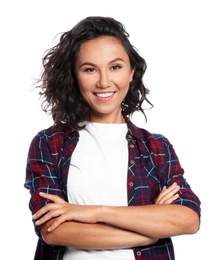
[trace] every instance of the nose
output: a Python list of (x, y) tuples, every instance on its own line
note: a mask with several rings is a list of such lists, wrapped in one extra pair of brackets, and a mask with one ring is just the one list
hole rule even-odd
[(106, 88), (110, 87), (110, 79), (109, 75), (110, 76), (108, 72), (105, 70), (103, 70), (99, 72), (99, 77), (97, 81), (97, 87), (100, 88)]

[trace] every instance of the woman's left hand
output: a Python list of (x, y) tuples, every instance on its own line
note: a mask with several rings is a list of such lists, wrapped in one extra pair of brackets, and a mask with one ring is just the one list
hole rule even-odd
[(155, 204), (170, 204), (176, 200), (179, 196), (178, 191), (179, 193), (180, 187), (177, 183), (173, 183), (170, 187), (167, 188), (166, 186), (164, 187), (158, 196), (155, 200)]

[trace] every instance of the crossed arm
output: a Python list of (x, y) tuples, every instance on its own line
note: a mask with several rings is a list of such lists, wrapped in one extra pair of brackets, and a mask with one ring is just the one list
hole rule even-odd
[(33, 215), (33, 219), (36, 220), (36, 225), (42, 225), (41, 232), (42, 236), (46, 243), (67, 246), (84, 249), (112, 249), (127, 248), (147, 245), (155, 243), (158, 239), (183, 234), (192, 234), (197, 232), (199, 225), (199, 218), (196, 212), (187, 207), (178, 205), (170, 204), (178, 198), (178, 192), (180, 188), (175, 182), (171, 187), (163, 189), (155, 201), (155, 205), (121, 207), (117, 206), (79, 205), (69, 203), (57, 196), (44, 193), (40, 193), (41, 196), (54, 202), (45, 206)]

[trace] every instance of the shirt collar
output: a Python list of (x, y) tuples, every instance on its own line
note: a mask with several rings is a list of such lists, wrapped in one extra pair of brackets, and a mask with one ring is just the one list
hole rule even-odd
[(129, 117), (125, 115), (123, 115), (128, 127), (128, 129), (127, 138), (130, 139), (134, 138), (139, 140), (139, 141), (143, 142), (144, 137), (143, 135), (143, 131), (132, 123)]

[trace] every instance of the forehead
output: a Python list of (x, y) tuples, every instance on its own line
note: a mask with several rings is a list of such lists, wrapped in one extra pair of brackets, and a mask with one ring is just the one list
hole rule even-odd
[(97, 56), (100, 54), (107, 56), (112, 55), (127, 55), (126, 51), (120, 40), (114, 37), (108, 36), (104, 36), (89, 40), (81, 44), (79, 51), (79, 54), (82, 58), (82, 56)]

